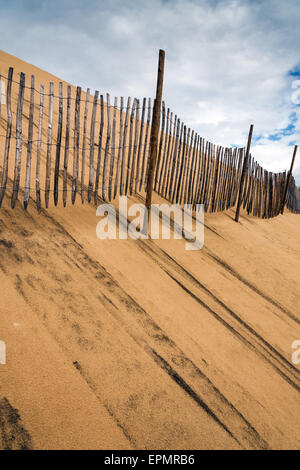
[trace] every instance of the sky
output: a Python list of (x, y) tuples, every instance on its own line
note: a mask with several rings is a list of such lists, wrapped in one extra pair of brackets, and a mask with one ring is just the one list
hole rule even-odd
[[(151, 97), (155, 96), (158, 51), (161, 47), (166, 53), (163, 98), (168, 106), (186, 125), (214, 143), (230, 146), (245, 146), (250, 124), (255, 124), (251, 152), (255, 159), (269, 171), (282, 171), (289, 168), (294, 145), (300, 143), (300, 0), (58, 0), (0, 0), (1, 49), (33, 64), (75, 85), (98, 90), (102, 93), (108, 92), (113, 96)], [(292, 172), (300, 186), (300, 149)]]

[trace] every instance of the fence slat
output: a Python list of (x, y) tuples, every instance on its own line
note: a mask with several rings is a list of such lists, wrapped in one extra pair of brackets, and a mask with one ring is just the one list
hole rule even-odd
[(64, 207), (66, 206), (67, 196), (67, 176), (68, 164), (69, 156), (70, 134), (70, 118), (71, 96), (71, 87), (72, 86), (68, 85), (67, 92), (67, 105), (66, 126), (65, 146), (64, 159), (64, 164), (63, 185), (63, 203)]
[(252, 162), (252, 171), (250, 177), (250, 181), (248, 194), (247, 199), (247, 211), (249, 215), (252, 211), (253, 199), (255, 183), (255, 176), (256, 166), (256, 162), (253, 157)]
[(288, 189), (292, 175), (293, 168), (298, 147), (296, 144), (294, 147), (293, 155), (291, 163), (290, 169), (287, 175), (286, 186), (284, 192), (281, 209), (281, 214), (283, 214), (286, 201), (286, 198)]
[(32, 74), (31, 79), (30, 105), (29, 113), (28, 134), (27, 152), (26, 171), (25, 179), (24, 202), (24, 208), (26, 211), (29, 201), (30, 190), (31, 176), (31, 168), (32, 150), (33, 130), (34, 108), (34, 77)]
[(211, 213), (211, 207), (213, 188), (213, 176), (215, 171), (216, 163), (216, 148), (215, 144), (212, 144), (212, 149), (211, 147), (212, 152), (211, 156), (212, 160), (212, 164), (210, 178), (209, 185), (208, 202), (208, 206), (207, 211), (210, 211)]
[(257, 214), (257, 208), (258, 200), (257, 196), (258, 184), (258, 178), (259, 166), (257, 162), (256, 161), (255, 171), (255, 175), (252, 198), (252, 212), (255, 217)]
[[(128, 97), (126, 110), (124, 126), (123, 138), (122, 151), (121, 176), (120, 174), (120, 195), (123, 195), (124, 187), (125, 183), (125, 179), (126, 161), (125, 163), (126, 155), (126, 143), (128, 124), (128, 120), (130, 109), (131, 99), (132, 98)], [(139, 190), (140, 192), (140, 187)]]
[(217, 151), (217, 155), (215, 171), (214, 178), (213, 188), (212, 203), (212, 212), (215, 212), (216, 208), (217, 199), (218, 179), (220, 168), (220, 163), (221, 147), (218, 147)]
[(78, 190), (78, 185), (79, 163), (79, 149), (80, 127), (80, 111), (81, 91), (81, 87), (77, 87), (76, 92), (75, 110), (74, 121), (74, 140), (73, 163), (73, 167), (72, 190), (72, 204), (74, 204), (76, 199), (76, 195)]
[(222, 204), (221, 206), (223, 212), (226, 208), (227, 204), (227, 197), (229, 181), (229, 174), (231, 162), (231, 150), (232, 149), (228, 148), (227, 153), (226, 164), (225, 168), (224, 181), (224, 185), (222, 197)]
[(176, 125), (177, 121), (177, 117), (175, 114), (174, 118), (173, 131), (172, 135), (172, 129), (173, 111), (170, 115), (170, 110), (171, 109), (167, 108), (167, 115), (166, 130), (164, 142), (163, 147), (164, 148), (163, 153), (163, 166), (162, 170), (163, 170), (160, 174), (161, 179), (159, 183), (160, 189), (160, 194), (164, 197), (166, 197), (169, 181), (170, 175), (170, 171), (172, 159), (173, 144), (175, 137)]
[(273, 216), (273, 174), (274, 173), (270, 172), (269, 177), (269, 217), (272, 218)]
[(222, 177), (220, 189), (218, 210), (222, 212), (225, 208), (226, 202), (226, 195), (228, 180), (229, 163), (230, 155), (230, 149), (226, 148), (223, 153), (222, 166)]
[(189, 204), (192, 204), (192, 190), (194, 182), (197, 158), (197, 149), (199, 137), (195, 131), (194, 136), (194, 141), (191, 141), (191, 148), (192, 146), (191, 155), (192, 155), (190, 165), (190, 169), (188, 179), (188, 184), (186, 185), (187, 191), (185, 195), (185, 202)]
[[(174, 116), (174, 124), (173, 121), (173, 112), (171, 112), (169, 116), (168, 131), (166, 134), (166, 138), (164, 142), (165, 147), (164, 162), (164, 169), (163, 178), (161, 184), (162, 188), (161, 191), (161, 195), (166, 198), (168, 191), (170, 183), (171, 173), (171, 166), (173, 162), (173, 153), (174, 149), (175, 137), (177, 125), (177, 115)], [(173, 132), (172, 129), (172, 123), (173, 125)]]
[[(101, 162), (102, 148), (102, 143), (104, 124), (104, 102), (103, 95), (100, 95), (100, 123), (98, 141), (98, 145), (97, 162), (95, 183), (94, 192), (94, 204), (97, 205), (98, 201), (98, 195), (100, 175)], [(89, 179), (88, 202), (90, 202), (92, 194), (93, 189), (94, 169), (94, 136), (95, 120), (97, 104), (98, 96), (99, 92), (97, 91), (95, 92), (96, 98), (95, 111), (94, 110), (94, 103), (93, 106), (93, 112), (95, 112), (94, 119), (92, 116), (93, 125), (91, 121), (91, 136), (93, 133), (93, 142), (91, 139), (90, 146), (90, 162)], [(94, 98), (95, 101), (95, 95)]]
[(208, 160), (207, 156), (208, 150), (208, 141), (203, 140), (202, 146), (203, 154), (203, 178), (201, 182), (201, 186), (199, 186), (199, 191), (197, 195), (196, 196), (196, 203), (204, 204), (204, 195), (206, 182), (207, 176), (207, 172)]
[[(95, 141), (95, 130), (97, 122), (99, 91), (95, 92), (91, 114), (90, 135), (87, 130), (89, 115), (90, 89), (87, 89), (84, 102), (82, 148), (80, 147), (81, 135), (80, 111), (81, 101), (81, 87), (76, 88), (74, 122), (73, 167), (72, 174), (68, 175), (68, 165), (70, 142), (71, 89), (68, 85), (66, 119), (64, 123), (63, 84), (59, 83), (57, 122), (57, 138), (53, 143), (54, 85), (51, 81), (49, 85), (49, 106), (46, 112), (44, 104), (44, 86), (40, 87), (40, 96), (35, 178), (36, 205), (39, 213), (41, 209), (41, 197), (40, 176), (42, 160), (43, 132), (43, 121), (45, 112), (48, 120), (45, 171), (45, 204), (48, 209), (51, 184), (52, 160), (52, 146), (56, 147), (53, 184), (54, 205), (58, 205), (60, 164), (63, 129), (65, 125), (65, 143), (63, 173), (63, 205), (66, 206), (68, 181), (71, 181), (72, 201), (74, 205), (79, 186), (79, 176), (81, 184), (81, 202), (85, 199), (85, 179), (88, 173), (88, 201), (94, 193), (94, 201), (97, 202), (100, 177), (102, 199), (111, 201), (119, 191), (120, 195), (148, 190), (150, 155), (149, 137), (151, 130), (151, 99), (143, 98), (143, 104), (135, 97), (132, 104), (129, 96), (125, 111), (122, 96), (120, 102), (120, 114), (118, 118), (118, 98), (114, 98), (114, 105), (110, 106), (108, 93), (105, 113), (103, 95), (100, 100), (99, 145)], [(195, 208), (198, 203), (203, 203), (206, 212), (224, 211), (237, 204), (235, 219), (237, 222), (241, 206), (253, 217), (268, 218), (277, 216), (282, 210), (283, 199), (292, 212), (297, 212), (296, 187), (291, 171), (276, 173), (265, 171), (249, 153), (254, 125), (250, 126), (247, 148), (223, 148), (206, 141), (174, 115), (162, 101), (160, 113), (162, 117), (156, 143), (156, 166), (152, 164), (151, 175), (154, 190), (171, 203), (188, 204)], [(16, 124), (16, 147), (11, 208), (15, 207), (19, 191), (23, 189), (20, 185), (23, 147), (22, 119), (25, 90), (25, 76), (22, 72), (19, 85)], [(28, 208), (30, 198), (35, 118), (34, 108), (35, 92), (33, 75), (31, 81), (28, 120), (28, 134), (24, 184), (24, 209)], [(8, 176), (8, 164), (12, 133), (12, 119), (11, 102), (13, 69), (10, 67), (7, 82), (7, 124), (0, 192), (0, 208), (5, 194)], [(87, 144), (90, 148), (89, 168), (86, 161)], [(95, 147), (98, 147), (97, 168), (95, 161)], [(106, 138), (104, 149), (101, 141)], [(295, 146), (292, 164), (297, 149)]]
[(158, 181), (159, 168), (162, 167), (163, 162), (162, 161), (162, 147), (164, 138), (165, 116), (165, 103), (166, 102), (162, 101), (162, 119), (161, 124), (160, 137), (158, 153), (156, 169), (155, 176), (154, 190), (157, 191)]
[(193, 205), (191, 206), (196, 208), (195, 204), (196, 190), (201, 178), (201, 156), (202, 140), (202, 136), (201, 138), (198, 134), (195, 147), (195, 157), (194, 166), (191, 183), (190, 186), (190, 193), (188, 203)]
[(175, 153), (174, 151), (174, 164), (172, 170), (173, 170), (170, 176), (170, 187), (171, 193), (170, 200), (173, 204), (174, 203), (176, 187), (177, 179), (177, 177), (179, 170), (180, 161), (182, 144), (182, 138), (183, 134), (184, 124), (185, 123), (181, 122), (179, 128), (179, 133), (178, 137), (177, 148), (174, 148), (178, 151)]
[(61, 81), (59, 84), (59, 107), (58, 128), (57, 133), (56, 156), (55, 165), (54, 188), (54, 202), (55, 206), (57, 206), (58, 200), (58, 182), (59, 176), (60, 158), (61, 148), (62, 132), (63, 110), (63, 85)]
[(243, 168), (241, 176), (239, 193), (235, 218), (235, 221), (238, 222), (239, 220), (240, 207), (242, 202), (242, 196), (244, 180), (246, 175), (248, 164), (248, 160), (250, 149), (251, 142), (252, 138), (253, 129), (253, 125), (251, 125), (250, 128), (248, 137), (247, 148), (246, 153), (244, 159)]
[(233, 204), (232, 204), (234, 192), (235, 181), (236, 169), (237, 165), (237, 161), (238, 149), (236, 148), (233, 149), (232, 158), (232, 167), (230, 175), (230, 184), (229, 182), (230, 187), (228, 197), (228, 208), (232, 207)]
[(247, 210), (248, 213), (249, 207), (250, 195), (252, 187), (253, 178), (253, 174), (254, 158), (250, 155), (249, 171), (248, 174), (247, 185), (244, 200), (243, 208)]
[[(148, 110), (146, 128), (145, 144), (143, 156), (142, 166), (141, 179), (139, 189), (140, 192), (143, 184), (144, 182), (144, 186), (146, 185), (148, 178), (148, 173), (150, 154), (150, 131), (151, 109), (151, 100), (149, 97), (148, 102)], [(148, 158), (147, 156), (148, 153)]]
[(85, 163), (86, 145), (87, 123), (88, 112), (90, 96), (90, 88), (87, 88), (86, 95), (84, 111), (83, 132), (82, 146), (82, 150), (81, 173), (81, 200), (83, 204), (84, 202), (84, 195), (85, 189), (84, 185), (85, 175)]
[(267, 218), (267, 203), (268, 185), (268, 174), (267, 170), (264, 170), (264, 203), (263, 218)]
[(22, 148), (22, 118), (23, 106), (25, 83), (25, 74), (21, 72), (20, 77), (19, 92), (17, 109), (16, 126), (16, 142), (15, 163), (14, 174), (13, 189), (11, 201), (11, 205), (12, 209), (14, 209), (18, 196), (20, 177), (21, 164)]
[(40, 181), (40, 158), (41, 154), (42, 134), (43, 120), (44, 98), (44, 87), (42, 84), (40, 87), (40, 97), (39, 116), (38, 137), (37, 144), (37, 148), (36, 171), (36, 204), (38, 212), (40, 212), (41, 208), (41, 204)]
[(191, 144), (193, 137), (194, 131), (192, 131), (192, 133), (190, 128), (188, 128), (187, 136), (186, 141), (185, 152), (182, 177), (180, 186), (179, 197), (179, 203), (181, 204), (185, 202), (185, 198), (187, 182), (188, 173), (188, 169), (190, 165)]
[(281, 213), (283, 197), (284, 197), (284, 191), (286, 183), (286, 169), (283, 173), (282, 179), (282, 183), (280, 199), (279, 213)]
[(3, 165), (1, 181), (0, 196), (0, 207), (1, 209), (3, 199), (5, 194), (7, 181), (8, 171), (8, 165), (10, 145), (12, 128), (12, 122), (11, 99), (11, 91), (13, 75), (13, 69), (14, 68), (10, 67), (8, 72), (7, 89), (6, 97), (7, 117), (6, 137), (5, 142), (5, 147), (3, 161)]
[(181, 122), (180, 119), (177, 119), (176, 132), (174, 144), (174, 148), (173, 150), (173, 145), (170, 160), (170, 172), (168, 176), (168, 195), (169, 201), (172, 201), (172, 194), (173, 184), (175, 177), (176, 163), (177, 153), (179, 145), (180, 131), (180, 126)]
[(227, 176), (226, 191), (224, 203), (224, 209), (226, 210), (230, 207), (231, 189), (232, 180), (232, 176), (234, 165), (234, 158), (233, 151), (230, 147), (229, 151), (229, 155), (228, 166)]
[(48, 123), (48, 128), (47, 145), (46, 168), (45, 192), (45, 205), (48, 209), (49, 201), (50, 186), (51, 170), (52, 145), (52, 133), (53, 111), (53, 102), (54, 88), (54, 84), (51, 82), (49, 86), (49, 100)]
[(221, 170), (219, 186), (218, 192), (217, 207), (217, 211), (222, 211), (223, 206), (224, 202), (224, 197), (226, 186), (226, 173), (228, 162), (228, 148), (222, 148), (221, 157)]
[(210, 195), (211, 177), (213, 169), (213, 158), (212, 160), (213, 144), (211, 143), (209, 143), (208, 150), (208, 169), (206, 187), (205, 194), (205, 198), (204, 203), (205, 211), (208, 212), (209, 205), (210, 199)]
[(275, 189), (274, 206), (274, 216), (277, 215), (277, 211), (278, 195), (278, 187), (279, 175), (275, 174), (274, 176), (275, 184)]
[(152, 200), (153, 186), (157, 161), (157, 152), (159, 132), (161, 113), (163, 82), (164, 73), (165, 51), (160, 48), (159, 53), (158, 68), (157, 77), (156, 96), (154, 100), (151, 129), (149, 160), (147, 175), (146, 194), (146, 206), (147, 210), (145, 214), (145, 217), (143, 229), (145, 232), (146, 228), (146, 214), (148, 217), (148, 222), (150, 219), (151, 206)]
[(130, 173), (131, 165), (131, 158), (133, 151), (133, 138), (134, 118), (136, 106), (136, 98), (134, 98), (130, 117), (130, 121), (129, 140), (128, 154), (127, 161), (126, 182), (125, 187), (125, 195), (127, 195), (129, 184)]
[(239, 188), (240, 186), (240, 181), (242, 173), (242, 168), (244, 159), (244, 155), (245, 149), (243, 148), (241, 148), (239, 152), (238, 166), (236, 176), (235, 188), (233, 205), (235, 205), (237, 201)]
[(257, 206), (257, 185), (258, 169), (258, 165), (256, 161), (255, 163), (255, 168), (254, 175), (253, 188), (251, 197), (252, 201), (252, 212), (253, 216), (256, 216)]
[(179, 203), (180, 199), (180, 187), (182, 183), (183, 179), (183, 173), (185, 156), (187, 143), (187, 132), (186, 125), (184, 125), (183, 134), (182, 149), (182, 153), (181, 160), (179, 163), (180, 168), (179, 169), (177, 185), (176, 194), (176, 204)]
[(247, 174), (246, 172), (244, 188), (242, 198), (242, 205), (243, 209), (245, 209), (247, 204), (247, 196), (248, 194), (250, 181), (252, 164), (252, 157), (250, 153), (249, 157), (248, 162)]
[[(116, 198), (118, 185), (120, 172), (121, 166), (121, 151), (122, 147), (123, 129), (123, 110), (124, 102), (123, 97), (121, 97), (120, 104), (120, 126), (119, 139), (118, 154), (117, 167), (115, 180), (114, 191), (114, 198)], [(145, 97), (144, 99), (144, 104), (145, 102)]]
[(226, 173), (225, 189), (224, 193), (223, 210), (227, 210), (229, 206), (229, 201), (228, 203), (230, 187), (231, 172), (233, 165), (233, 159), (232, 150), (233, 149), (229, 148), (228, 153), (228, 157)]
[(212, 143), (208, 142), (207, 153), (207, 170), (205, 184), (203, 198), (204, 209), (206, 213), (207, 211), (208, 196), (209, 190), (209, 186), (211, 167), (211, 144)]
[(107, 92), (106, 98), (107, 96), (107, 101), (106, 105), (107, 111), (107, 122), (106, 141), (104, 159), (103, 167), (102, 184), (102, 196), (103, 200), (107, 201), (107, 180), (106, 176), (108, 164), (109, 154), (109, 149), (111, 134), (111, 121), (110, 116), (111, 112), (110, 105), (110, 96)]
[(132, 195), (135, 180), (136, 176), (135, 176), (136, 156), (138, 143), (138, 139), (139, 119), (139, 101), (137, 98), (136, 102), (136, 106), (135, 127), (135, 131), (133, 149), (133, 153), (131, 169), (130, 178), (130, 185), (129, 187), (130, 191), (130, 195)]
[(140, 128), (139, 143), (137, 159), (136, 175), (135, 182), (135, 192), (139, 191), (138, 190), (138, 185), (141, 179), (140, 173), (141, 165), (141, 160), (143, 144), (143, 138), (144, 124), (145, 114), (146, 102), (146, 98), (143, 98), (142, 114), (141, 119)]
[(214, 164), (213, 179), (214, 179), (211, 197), (211, 212), (215, 212), (220, 210), (220, 207), (222, 203), (222, 196), (224, 188), (224, 181), (226, 169), (226, 152), (222, 146), (217, 146), (215, 160)]
[[(196, 193), (197, 203), (199, 203), (203, 204), (204, 200), (203, 196), (205, 181), (207, 169), (207, 158), (208, 142), (204, 139), (202, 139), (202, 159), (201, 180), (199, 180), (199, 186), (198, 193)], [(201, 187), (200, 185), (201, 182)]]
[(113, 117), (112, 132), (112, 141), (111, 156), (110, 161), (109, 182), (109, 186), (108, 190), (109, 196), (109, 201), (111, 201), (112, 191), (113, 178), (114, 168), (115, 153), (116, 137), (115, 139), (116, 131), (116, 114), (118, 102), (117, 96), (116, 98), (115, 96), (114, 101)]

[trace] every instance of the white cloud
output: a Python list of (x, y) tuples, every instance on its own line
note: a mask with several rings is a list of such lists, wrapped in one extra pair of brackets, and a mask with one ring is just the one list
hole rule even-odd
[[(293, 133), (274, 143), (267, 138), (277, 130), (288, 127), (292, 113), (300, 114), (298, 105), (300, 98), (297, 77), (288, 76), (288, 71), (300, 63), (299, 45), (300, 41), (300, 4), (298, 0), (216, 0), (128, 1), (91, 0), (15, 1), (0, 1), (1, 8), (0, 23), (3, 49), (58, 75), (71, 82), (117, 95), (154, 96), (158, 48), (166, 49), (164, 96), (167, 103), (186, 123), (208, 139), (227, 145), (245, 145), (250, 123), (254, 123), (256, 136), (264, 136), (251, 150), (255, 158), (270, 170), (281, 170), (289, 167), (292, 151), (289, 143), (299, 140), (300, 130), (299, 120), (294, 123)], [(300, 175), (300, 155), (296, 161), (294, 173)]]

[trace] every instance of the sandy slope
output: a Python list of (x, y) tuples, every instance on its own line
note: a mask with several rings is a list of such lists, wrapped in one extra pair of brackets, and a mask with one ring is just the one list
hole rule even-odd
[[(0, 338), (7, 343), (7, 366), (0, 365), (0, 447), (67, 448), (233, 448), (300, 448), (299, 404), (299, 367), (291, 364), (292, 342), (300, 337), (299, 321), (300, 293), (300, 217), (289, 214), (265, 221), (242, 216), (240, 225), (232, 221), (233, 211), (206, 216), (205, 247), (199, 252), (185, 252), (183, 241), (99, 241), (95, 232), (98, 220), (93, 206), (77, 202), (75, 206), (53, 208), (38, 215), (33, 200), (25, 213), (20, 202), (12, 212), (7, 199), (0, 213), (0, 281), (1, 285)], [(29, 73), (33, 67), (5, 54), (1, 54), (1, 72), (8, 64)], [(35, 69), (34, 73), (48, 81), (48, 75)]]

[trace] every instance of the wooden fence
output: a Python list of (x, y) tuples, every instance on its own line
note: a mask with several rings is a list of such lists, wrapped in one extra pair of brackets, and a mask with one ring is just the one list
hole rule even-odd
[[(148, 182), (150, 137), (153, 103), (151, 99), (114, 98), (112, 103), (109, 94), (101, 95), (96, 90), (92, 97), (89, 89), (83, 91), (80, 87), (74, 88), (62, 82), (37, 85), (35, 77), (31, 76), (28, 84), (24, 73), (20, 73), (15, 80), (13, 68), (9, 68), (8, 74), (1, 74), (1, 80), (6, 82), (6, 104), (0, 107), (0, 147), (3, 151), (0, 187), (0, 208), (5, 197), (10, 199), (11, 208), (15, 207), (17, 200), (22, 199), (25, 210), (32, 199), (38, 209), (62, 202), (65, 207), (69, 200), (74, 204), (77, 198), (97, 204), (103, 200), (110, 201), (121, 195), (140, 193), (146, 191)], [(157, 161), (153, 185), (156, 192), (163, 198), (172, 203), (197, 205), (203, 203), (206, 212), (224, 211), (236, 204), (245, 154), (245, 148), (226, 148), (212, 144), (186, 125), (162, 102)], [(262, 218), (274, 217), (280, 213), (287, 176), (287, 172), (275, 173), (266, 171), (250, 156), (242, 197), (242, 204), (247, 213)], [(295, 193), (297, 189), (293, 177), (288, 189), (287, 208), (293, 212), (300, 212)], [(9, 163), (14, 157), (14, 165)]]
[(290, 184), (288, 188), (288, 192), (286, 205), (289, 210), (294, 213), (300, 213), (300, 188), (296, 186), (295, 180), (293, 176), (292, 176)]

